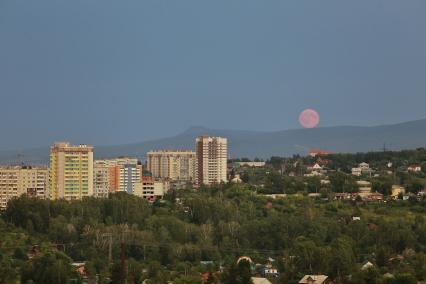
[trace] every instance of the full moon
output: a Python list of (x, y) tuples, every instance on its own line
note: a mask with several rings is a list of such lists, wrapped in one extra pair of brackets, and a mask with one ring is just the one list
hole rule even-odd
[(320, 121), (320, 117), (317, 111), (316, 111), (312, 109), (306, 109), (300, 113), (299, 117), (299, 121), (302, 127), (307, 128), (313, 128), (317, 127)]

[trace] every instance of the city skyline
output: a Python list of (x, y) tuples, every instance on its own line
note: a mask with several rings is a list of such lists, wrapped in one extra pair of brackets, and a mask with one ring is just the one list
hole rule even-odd
[(249, 0), (141, 0), (36, 0), (0, 1), (0, 221), (0, 283), (54, 283), (283, 284), (426, 284), (426, 0), (323, 0), (271, 1)]

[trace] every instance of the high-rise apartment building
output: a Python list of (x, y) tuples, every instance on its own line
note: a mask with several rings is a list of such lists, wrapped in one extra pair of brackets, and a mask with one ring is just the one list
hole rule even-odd
[(196, 139), (197, 170), (197, 184), (211, 185), (223, 182), (227, 182), (227, 164), (228, 154), (227, 139), (220, 137), (201, 136)]
[(120, 157), (122, 158), (98, 160), (95, 161), (95, 174), (94, 187), (98, 193), (98, 197), (104, 197), (106, 192), (122, 192), (133, 193), (134, 189), (136, 183), (140, 183), (142, 175), (142, 165), (139, 164), (137, 158)]
[(43, 199), (47, 197), (48, 170), (47, 168), (43, 167), (15, 166), (17, 167), (0, 167), (0, 209), (5, 209), (8, 201), (13, 198), (26, 194), (31, 197), (35, 197)]
[(163, 150), (159, 151), (151, 151), (147, 153), (147, 167), (150, 172), (154, 178), (159, 178), (168, 179), (172, 181), (181, 181), (192, 182), (195, 180), (196, 164), (196, 153), (193, 151), (171, 150)]
[(96, 160), (94, 162), (94, 171), (93, 178), (94, 176), (93, 185), (93, 196), (97, 198), (107, 198), (110, 191), (109, 178), (109, 166), (104, 163), (103, 163)]
[(93, 195), (93, 146), (84, 145), (74, 146), (64, 142), (65, 143), (56, 143), (51, 147), (50, 156), (50, 178), (49, 193), (51, 199), (59, 199), (74, 200)]

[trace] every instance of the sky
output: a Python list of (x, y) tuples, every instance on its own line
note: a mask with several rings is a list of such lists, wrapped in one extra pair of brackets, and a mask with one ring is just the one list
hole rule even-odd
[(269, 131), (299, 128), (298, 115), (305, 108), (315, 108), (321, 116), (320, 126), (349, 125), (381, 125), (426, 118), (426, 0), (361, 0), (353, 1), (331, 0), (279, 0), (119, 0), (2, 0), (0, 4), (0, 139), (0, 150), (45, 146), (57, 141), (103, 145), (128, 143), (175, 135), (192, 126), (201, 126), (213, 128)]

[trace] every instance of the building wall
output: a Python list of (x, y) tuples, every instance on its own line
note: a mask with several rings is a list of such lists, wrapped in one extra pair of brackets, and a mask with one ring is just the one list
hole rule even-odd
[(148, 176), (143, 176), (140, 183), (136, 185), (135, 189), (134, 194), (138, 196), (148, 200), (152, 202), (158, 199), (162, 199), (167, 192), (168, 192), (170, 188), (170, 184), (169, 181), (165, 180), (158, 180), (152, 177)]
[(93, 147), (85, 145), (74, 146), (67, 143), (58, 143), (51, 146), (50, 163), (50, 183), (49, 187), (51, 199), (59, 199), (74, 200), (93, 195)]
[(151, 173), (153, 177), (158, 178), (164, 178), (169, 179), (172, 181), (184, 181), (191, 182), (195, 180), (196, 154), (192, 151), (180, 151), (164, 150), (162, 151), (152, 151), (147, 153), (147, 163), (148, 169)]
[(227, 182), (227, 162), (228, 156), (227, 139), (220, 137), (201, 136), (196, 139), (197, 170), (197, 184), (211, 185), (223, 182)]
[(101, 163), (97, 163), (95, 160), (94, 167), (94, 179), (93, 183), (94, 191), (94, 197), (99, 198), (107, 198), (110, 191), (109, 182), (109, 167), (106, 165)]
[(48, 169), (43, 167), (0, 167), (0, 209), (5, 209), (9, 200), (27, 193), (29, 197), (46, 198), (47, 193), (48, 173)]
[(20, 196), (22, 193), (20, 189), (18, 184), (20, 183), (18, 182), (19, 176), (19, 171), (15, 169), (2, 168), (0, 171), (0, 207), (2, 210), (6, 208), (7, 204), (8, 201), (14, 197)]
[[(108, 192), (122, 192), (133, 193), (134, 189), (136, 183), (140, 182), (142, 175), (142, 166), (138, 164), (137, 158), (133, 158), (123, 157), (125, 158), (108, 159), (100, 160), (96, 160), (95, 163), (97, 167), (105, 169), (101, 171), (106, 175), (99, 182), (105, 185), (105, 178), (108, 183)], [(103, 186), (100, 183), (99, 187)], [(104, 170), (107, 169), (107, 172)]]
[(22, 167), (20, 171), (20, 186), (23, 192), (27, 194), (31, 197), (35, 197), (43, 199), (48, 198), (48, 176), (49, 170), (45, 167)]

